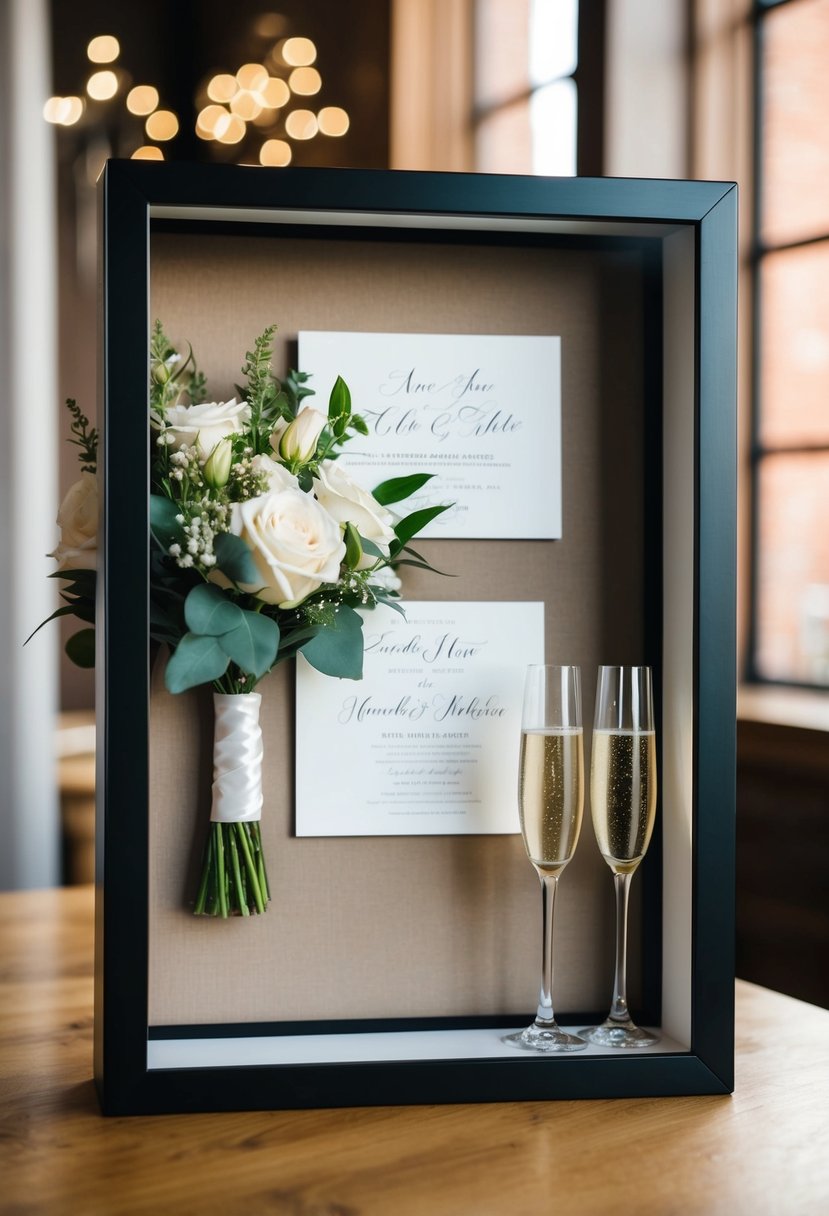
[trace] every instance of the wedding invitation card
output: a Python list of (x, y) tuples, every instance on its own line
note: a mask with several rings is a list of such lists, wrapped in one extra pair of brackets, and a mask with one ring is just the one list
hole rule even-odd
[(405, 617), (384, 605), (363, 613), (365, 646), (364, 675), (361, 681), (336, 680), (319, 674), (300, 655), (297, 662), (296, 699), (296, 835), (301, 836), (407, 835), (507, 833), (518, 832), (517, 777), (525, 666), (544, 661), (544, 605), (539, 602), (408, 602)]
[(561, 426), (560, 337), (534, 336), (361, 333), (304, 331), (299, 333), (299, 368), (312, 368), (316, 408), (324, 409), (338, 374), (348, 383), (355, 411), (365, 417), (370, 435), (349, 441), (341, 461), (361, 484), (373, 488), (383, 480), (415, 472), (432, 471), (436, 476), (406, 505), (409, 510), (441, 501), (455, 505), (426, 528), (422, 535), (439, 538), (550, 539), (561, 538)]

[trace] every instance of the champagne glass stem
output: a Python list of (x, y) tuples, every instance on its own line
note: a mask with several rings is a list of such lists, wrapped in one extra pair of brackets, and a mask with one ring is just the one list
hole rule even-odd
[(552, 1000), (553, 966), (553, 932), (555, 901), (558, 879), (558, 875), (542, 875), (541, 879), (542, 891), (542, 975), (536, 1022), (545, 1024), (555, 1022)]
[(614, 873), (614, 885), (616, 897), (616, 953), (613, 1000), (609, 1016), (610, 1020), (628, 1021), (629, 1017), (626, 988), (628, 907), (630, 882), (633, 873), (629, 872), (624, 874)]

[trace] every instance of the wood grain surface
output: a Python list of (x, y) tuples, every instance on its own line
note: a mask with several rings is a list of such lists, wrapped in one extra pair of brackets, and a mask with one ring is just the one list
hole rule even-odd
[(532, 1103), (104, 1119), (99, 1115), (92, 1078), (92, 890), (71, 890), (0, 894), (0, 1211), (4, 1216), (146, 1214), (322, 1216), (539, 1216), (544, 1213), (656, 1216), (810, 1216), (829, 1211), (829, 1012), (741, 982), (737, 984), (737, 1092), (731, 1097)]

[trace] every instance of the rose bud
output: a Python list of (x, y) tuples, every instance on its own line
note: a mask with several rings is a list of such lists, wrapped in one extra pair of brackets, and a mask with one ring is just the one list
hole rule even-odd
[(203, 470), (204, 477), (210, 487), (217, 490), (226, 485), (229, 479), (232, 462), (232, 441), (226, 436), (216, 444), (204, 465)]
[(320, 435), (327, 423), (327, 418), (320, 412), (310, 407), (305, 407), (289, 424), (279, 442), (279, 456), (293, 464), (308, 462), (314, 455)]

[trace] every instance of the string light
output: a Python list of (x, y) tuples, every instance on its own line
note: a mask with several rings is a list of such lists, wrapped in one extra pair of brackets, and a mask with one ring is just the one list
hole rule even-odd
[(87, 81), (86, 90), (91, 99), (101, 101), (114, 97), (118, 90), (118, 79), (114, 71), (108, 70), (94, 72)]
[(278, 77), (269, 77), (265, 86), (260, 91), (260, 95), (267, 109), (278, 109), (285, 105), (290, 97), (290, 91), (285, 81)]
[(225, 73), (214, 75), (209, 82), (206, 90), (209, 98), (215, 102), (228, 102), (236, 93), (238, 86), (235, 76)]
[(131, 155), (131, 159), (157, 160), (164, 160), (164, 154), (162, 149), (158, 147), (150, 145), (144, 145), (135, 150)]
[(317, 116), (319, 131), (325, 135), (335, 137), (342, 136), (349, 130), (350, 120), (346, 111), (340, 107), (330, 106), (321, 109)]
[(110, 35), (101, 35), (93, 38), (89, 43), (87, 49), (87, 56), (90, 61), (96, 63), (107, 63), (114, 62), (120, 54), (120, 45), (118, 39)]
[(238, 116), (229, 114), (225, 112), (217, 121), (214, 128), (214, 138), (224, 144), (235, 144), (241, 141), (246, 133), (246, 123)]
[(264, 142), (260, 150), (259, 158), (262, 165), (282, 167), (290, 163), (292, 155), (291, 147), (286, 141), (278, 139), (270, 139)]
[(150, 85), (137, 85), (130, 90), (126, 99), (126, 107), (132, 114), (141, 116), (151, 114), (157, 107), (159, 103), (159, 94), (157, 89)]
[(282, 44), (281, 51), (282, 57), (286, 63), (293, 67), (310, 65), (315, 61), (317, 53), (316, 47), (312, 40), (302, 37), (291, 37)]
[(239, 68), (236, 74), (236, 80), (240, 89), (252, 92), (256, 92), (265, 87), (268, 81), (268, 73), (266, 68), (260, 64), (248, 63)]
[(317, 69), (312, 67), (297, 67), (291, 72), (288, 82), (290, 88), (295, 94), (304, 95), (312, 95), (318, 93), (322, 84), (322, 78)]
[(174, 112), (167, 110), (158, 110), (147, 118), (145, 125), (146, 134), (149, 138), (159, 141), (166, 141), (175, 137), (179, 129), (178, 119)]
[(317, 133), (318, 127), (316, 115), (311, 111), (304, 109), (297, 109), (288, 114), (285, 121), (285, 128), (290, 137), (297, 140), (307, 140), (313, 138)]
[(48, 99), (43, 108), (43, 116), (46, 121), (55, 125), (70, 126), (78, 122), (83, 113), (84, 104), (81, 98), (74, 96), (53, 96)]

